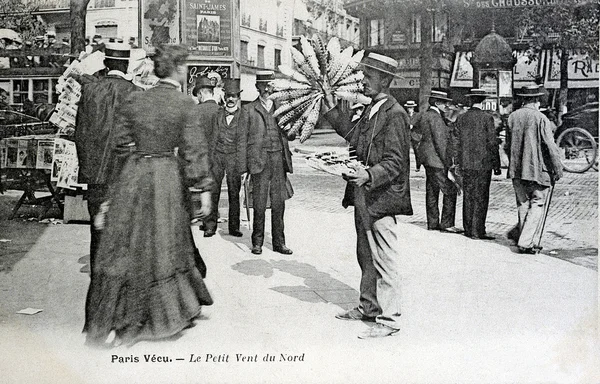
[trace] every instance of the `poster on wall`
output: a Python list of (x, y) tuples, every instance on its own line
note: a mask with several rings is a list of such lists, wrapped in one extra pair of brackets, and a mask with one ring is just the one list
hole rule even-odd
[(499, 82), (498, 89), (498, 97), (512, 97), (512, 71), (498, 71)]
[(232, 32), (233, 6), (231, 0), (213, 0), (209, 2), (202, 0), (184, 0), (184, 15), (185, 20), (184, 27), (184, 33), (185, 43), (193, 53), (203, 56), (219, 56), (228, 57), (232, 56)]
[(180, 42), (179, 37), (179, 0), (141, 0), (141, 47), (147, 52), (152, 53), (157, 45), (162, 44), (177, 44)]
[(188, 66), (187, 85), (187, 93), (191, 94), (197, 79), (200, 77), (206, 76), (210, 78), (214, 81), (215, 86), (218, 88), (222, 86), (223, 79), (231, 77), (231, 65), (216, 65), (192, 65)]
[(479, 73), (479, 88), (484, 89), (486, 93), (495, 95), (497, 93), (498, 79), (498, 74), (496, 70), (489, 71), (481, 70)]

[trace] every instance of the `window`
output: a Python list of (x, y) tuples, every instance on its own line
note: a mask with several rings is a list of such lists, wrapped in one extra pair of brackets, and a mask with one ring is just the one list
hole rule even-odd
[(421, 41), (421, 16), (418, 14), (413, 14), (412, 17), (412, 42), (415, 43), (420, 43)]
[(278, 68), (279, 65), (281, 65), (281, 49), (274, 48), (274, 64), (275, 68)]
[(240, 54), (242, 64), (243, 63), (247, 63), (248, 61), (248, 42), (246, 41), (241, 41)]
[(45, 79), (41, 80), (33, 79), (33, 102), (36, 104), (44, 103), (48, 103), (49, 93), (49, 79)]
[(265, 67), (264, 59), (265, 57), (265, 46), (261, 45), (258, 45), (257, 56), (257, 66), (263, 68)]
[(109, 37), (110, 38), (115, 38), (119, 35), (117, 35), (118, 29), (117, 25), (104, 25), (102, 26), (96, 26), (95, 28), (96, 32), (95, 33), (102, 36), (103, 39), (107, 41)]
[(115, 7), (115, 0), (95, 0), (94, 5), (95, 8), (104, 8)]
[(23, 104), (25, 100), (29, 99), (29, 79), (24, 79), (20, 80), (13, 80), (13, 104)]
[[(432, 42), (441, 42), (446, 36), (448, 29), (448, 13), (439, 13), (437, 12), (432, 15)], [(412, 43), (421, 43), (421, 16), (418, 14), (413, 14), (412, 19)]]
[(371, 19), (369, 25), (370, 29), (369, 38), (369, 46), (375, 46), (384, 44), (384, 19)]

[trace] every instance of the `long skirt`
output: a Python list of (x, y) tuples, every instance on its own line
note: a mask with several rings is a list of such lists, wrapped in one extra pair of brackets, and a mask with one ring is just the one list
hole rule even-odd
[(202, 305), (211, 305), (213, 301), (196, 266), (194, 259), (195, 247), (190, 229), (190, 217), (187, 210), (177, 157), (150, 157), (132, 156), (127, 161), (112, 192), (106, 226), (101, 237), (96, 259), (91, 271), (91, 281), (86, 301), (86, 316), (84, 330), (89, 344), (103, 344), (113, 329), (122, 343), (130, 345), (142, 340), (162, 339), (175, 335), (188, 326), (200, 313)]

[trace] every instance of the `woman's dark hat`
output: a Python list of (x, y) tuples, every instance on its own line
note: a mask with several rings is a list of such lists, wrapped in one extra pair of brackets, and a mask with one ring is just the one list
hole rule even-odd
[(226, 78), (225, 80), (224, 78), (223, 90), (224, 94), (239, 94), (243, 91), (240, 88), (240, 79), (232, 79)]
[(516, 96), (525, 97), (535, 97), (542, 96), (545, 94), (540, 89), (539, 85), (528, 85), (530, 86), (525, 86), (520, 89), (516, 95)]
[(430, 96), (429, 94), (429, 98), (432, 98), (447, 101), (452, 101), (452, 99), (448, 97), (448, 96), (447, 92), (432, 90)]
[(122, 60), (129, 60), (130, 56), (131, 48), (129, 44), (119, 43), (106, 43), (104, 52), (105, 54), (105, 59)]
[(267, 82), (267, 83), (272, 81), (275, 80), (274, 71), (266, 70), (264, 71), (257, 71), (256, 74), (256, 83), (263, 83)]

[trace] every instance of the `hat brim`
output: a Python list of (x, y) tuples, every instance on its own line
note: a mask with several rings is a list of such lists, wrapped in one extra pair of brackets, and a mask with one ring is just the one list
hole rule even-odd
[(452, 99), (450, 98), (440, 96), (430, 95), (429, 98), (441, 100), (446, 101), (452, 101)]
[(465, 97), (485, 97), (483, 98), (492, 97), (496, 97), (496, 95), (494, 94), (466, 94)]
[(105, 59), (119, 60), (128, 61), (131, 59), (128, 57), (123, 57), (109, 56), (105, 56)]
[(531, 94), (521, 94), (517, 93), (516, 96), (523, 97), (534, 97), (543, 96), (544, 94), (545, 93), (537, 92), (539, 93)]
[(395, 77), (402, 78), (404, 77), (397, 74), (371, 65), (363, 62), (361, 62), (359, 66), (359, 67), (362, 66), (367, 67), (371, 69), (376, 70), (383, 73), (394, 76)]

